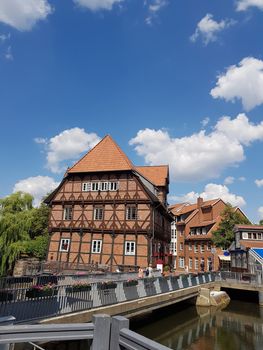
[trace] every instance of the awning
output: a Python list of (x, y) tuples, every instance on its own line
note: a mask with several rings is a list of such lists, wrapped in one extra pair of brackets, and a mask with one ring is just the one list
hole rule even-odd
[(218, 258), (222, 261), (230, 261), (230, 256), (220, 255), (218, 255)]

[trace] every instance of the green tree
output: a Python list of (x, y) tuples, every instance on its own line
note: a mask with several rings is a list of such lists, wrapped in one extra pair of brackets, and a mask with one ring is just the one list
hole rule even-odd
[(215, 231), (212, 232), (212, 240), (215, 245), (216, 246), (225, 249), (229, 248), (229, 247), (234, 240), (234, 234), (233, 230), (235, 225), (238, 224), (251, 224), (249, 220), (229, 204), (227, 204), (225, 208), (221, 214), (222, 219), (218, 227)]
[(17, 192), (0, 200), (0, 272), (1, 275), (5, 274), (7, 270), (12, 268), (15, 261), (19, 257), (21, 253), (26, 253), (31, 256), (35, 256), (42, 259), (45, 257), (44, 251), (47, 250), (48, 240), (48, 230), (47, 232), (49, 209), (44, 203), (38, 208), (33, 208), (33, 197), (29, 194), (21, 192)]
[(263, 223), (263, 219), (259, 221), (259, 225), (261, 225), (262, 227)]

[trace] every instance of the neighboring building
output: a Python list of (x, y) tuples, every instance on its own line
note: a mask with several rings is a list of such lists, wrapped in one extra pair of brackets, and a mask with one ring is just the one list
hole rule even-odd
[(155, 266), (157, 259), (162, 259), (165, 264), (171, 261), (169, 250), (172, 217), (167, 208), (167, 195), (169, 191), (169, 171), (168, 166), (155, 166), (135, 167), (110, 136), (106, 136), (99, 143), (74, 165), (68, 169), (62, 181), (58, 187), (46, 200), (51, 208), (51, 213), (49, 225), (50, 241), (48, 256), (48, 261), (107, 265), (112, 268), (123, 266), (139, 266), (146, 267), (150, 262)]
[[(195, 272), (213, 270), (218, 270), (219, 267), (228, 268), (230, 261), (230, 256), (225, 256), (222, 250), (213, 246), (212, 241), (212, 231), (216, 230), (221, 220), (221, 214), (227, 204), (221, 199), (217, 199), (205, 201), (201, 198), (198, 198), (195, 204), (184, 203), (172, 205), (169, 208), (174, 217), (174, 222), (171, 227), (176, 227), (176, 230), (174, 234), (176, 237), (176, 270), (181, 271)], [(240, 209), (236, 208), (242, 216), (244, 213)]]
[(229, 249), (230, 254), (231, 258), (231, 271), (236, 272), (248, 272), (254, 274), (256, 273), (261, 274), (263, 265), (263, 226), (251, 225), (235, 225), (234, 230), (235, 237), (235, 241), (231, 245)]

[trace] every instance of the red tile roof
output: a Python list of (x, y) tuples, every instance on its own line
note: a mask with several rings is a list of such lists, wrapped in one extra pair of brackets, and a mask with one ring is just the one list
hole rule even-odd
[(142, 174), (145, 178), (149, 179), (154, 185), (159, 186), (166, 186), (166, 185), (169, 181), (169, 167), (166, 165), (160, 165), (158, 166), (137, 166), (136, 165), (135, 170)]
[(96, 172), (117, 171), (128, 170), (132, 170), (136, 171), (142, 175), (156, 186), (165, 186), (169, 181), (169, 168), (167, 165), (153, 166), (143, 166), (135, 167), (126, 155), (111, 137), (112, 136), (107, 135), (93, 148), (87, 153), (77, 162), (69, 169), (68, 169), (66, 174), (71, 173)]
[(68, 173), (87, 172), (113, 171), (122, 170), (133, 170), (133, 165), (129, 159), (125, 154), (119, 147), (111, 137), (112, 136), (107, 135), (92, 149), (74, 165), (68, 171)]

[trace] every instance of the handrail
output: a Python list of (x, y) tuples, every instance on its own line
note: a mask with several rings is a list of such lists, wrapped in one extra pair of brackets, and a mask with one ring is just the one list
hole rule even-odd
[(93, 339), (94, 323), (76, 323), (74, 324), (63, 324), (41, 325), (30, 325), (2, 326), (0, 328), (0, 344), (11, 343), (29, 342), (36, 341), (54, 341), (65, 340), (88, 339)]
[(128, 329), (121, 329), (120, 333), (120, 337), (119, 344), (128, 350), (138, 349), (143, 350), (169, 350), (171, 349), (167, 347), (147, 338)]

